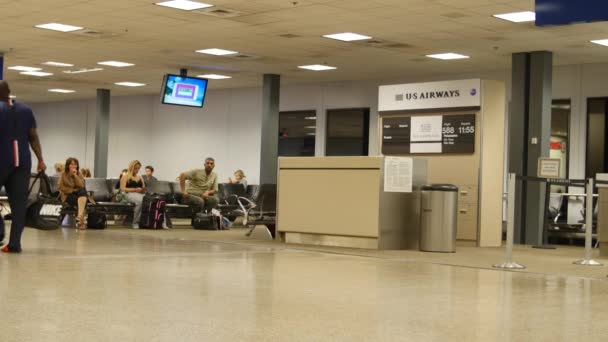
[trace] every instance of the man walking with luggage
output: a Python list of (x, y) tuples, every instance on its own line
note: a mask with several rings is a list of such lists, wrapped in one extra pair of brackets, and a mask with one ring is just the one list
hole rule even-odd
[[(36, 122), (32, 110), (24, 104), (17, 102), (13, 102), (10, 98), (10, 91), (9, 84), (5, 81), (0, 81), (0, 185), (5, 187), (10, 204), (12, 220), (9, 243), (1, 248), (1, 252), (21, 253), (21, 237), (25, 223), (27, 195), (31, 169), (31, 160), (30, 145), (38, 160), (38, 172), (47, 169), (42, 157), (42, 150), (36, 128)], [(0, 225), (0, 245), (4, 239), (6, 231)]]
[[(218, 189), (218, 181), (217, 174), (213, 170), (215, 166), (215, 162), (213, 158), (209, 157), (205, 159), (204, 169), (195, 169), (181, 173), (180, 178), (180, 186), (182, 194), (182, 203), (187, 204), (194, 208), (196, 212), (203, 211), (209, 212), (214, 208), (218, 206), (219, 200), (217, 195)], [(185, 182), (187, 179), (189, 182), (187, 188)]]

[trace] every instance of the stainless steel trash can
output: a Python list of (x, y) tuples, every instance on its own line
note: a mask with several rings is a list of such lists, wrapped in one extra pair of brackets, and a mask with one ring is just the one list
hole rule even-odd
[(420, 251), (437, 252), (455, 252), (455, 248), (457, 224), (458, 189), (456, 186), (448, 184), (433, 184), (422, 187), (421, 202)]

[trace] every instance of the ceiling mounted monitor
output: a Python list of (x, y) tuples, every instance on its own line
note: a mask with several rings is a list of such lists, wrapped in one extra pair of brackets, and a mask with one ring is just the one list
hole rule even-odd
[(208, 83), (208, 79), (185, 77), (177, 75), (167, 74), (164, 78), (161, 96), (161, 100), (163, 104), (177, 105), (203, 108)]

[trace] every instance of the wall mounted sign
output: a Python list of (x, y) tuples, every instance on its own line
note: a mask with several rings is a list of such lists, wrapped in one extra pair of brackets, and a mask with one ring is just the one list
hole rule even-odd
[(394, 85), (379, 86), (379, 99), (378, 108), (379, 112), (386, 111), (413, 110), (425, 109), (477, 107), (481, 107), (481, 97), (480, 93), (481, 83), (481, 79), (464, 80)]
[(538, 163), (538, 177), (545, 178), (560, 178), (561, 159), (557, 158), (539, 158)]
[(405, 117), (384, 118), (382, 122), (382, 153), (386, 155), (418, 154), (431, 153), (460, 154), (475, 153), (475, 127), (476, 114), (464, 114), (462, 115), (409, 116)]

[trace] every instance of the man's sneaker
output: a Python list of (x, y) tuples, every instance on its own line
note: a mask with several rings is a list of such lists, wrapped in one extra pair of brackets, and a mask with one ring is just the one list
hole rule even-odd
[(134, 229), (139, 229), (139, 224), (133, 224), (132, 227)]
[(0, 251), (1, 251), (5, 253), (20, 253), (22, 252), (21, 248), (17, 249), (10, 248), (8, 244), (6, 245), (0, 249)]

